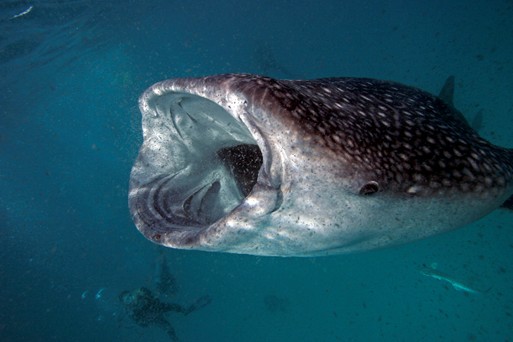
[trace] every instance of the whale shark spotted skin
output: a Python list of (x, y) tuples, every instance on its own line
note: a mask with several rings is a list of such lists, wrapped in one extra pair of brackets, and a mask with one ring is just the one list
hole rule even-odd
[(280, 80), (249, 74), (227, 74), (198, 78), (171, 79), (157, 83), (141, 94), (139, 104), (142, 115), (143, 143), (131, 173), (129, 199), (131, 215), (138, 229), (151, 241), (169, 247), (261, 255), (290, 256), (311, 256), (354, 252), (408, 242), (462, 226), (478, 219), (505, 203), (510, 206), (513, 193), (513, 150), (495, 146), (478, 136), (452, 104), (453, 79), (449, 79), (439, 98), (421, 90), (393, 82), (361, 78), (334, 78), (303, 81)]

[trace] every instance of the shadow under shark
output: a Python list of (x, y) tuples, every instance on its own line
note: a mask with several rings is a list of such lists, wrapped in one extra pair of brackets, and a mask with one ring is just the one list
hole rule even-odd
[(311, 256), (354, 252), (408, 242), (462, 226), (478, 219), (505, 203), (511, 208), (513, 189), (513, 150), (495, 146), (478, 136), (452, 104), (454, 78), (449, 78), (439, 98), (415, 88), (388, 81), (354, 78), (335, 78), (304, 81), (288, 81), (247, 74), (229, 74), (198, 78), (172, 79), (157, 83), (143, 93), (139, 101), (142, 114), (143, 143), (131, 173), (129, 199), (129, 207), (136, 226), (151, 241), (173, 248), (278, 256)]

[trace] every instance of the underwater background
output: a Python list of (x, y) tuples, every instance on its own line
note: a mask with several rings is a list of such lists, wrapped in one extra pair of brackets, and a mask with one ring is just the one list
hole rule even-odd
[[(302, 1), (272, 0), (248, 1), (170, 1), (2, 0), (0, 4), (0, 341), (169, 341), (165, 331), (155, 327), (142, 328), (129, 319), (118, 301), (118, 293), (143, 286), (154, 289), (159, 276), (159, 260), (165, 257), (178, 286), (169, 301), (188, 305), (201, 295), (210, 295), (213, 303), (187, 317), (173, 313), (167, 315), (181, 341), (513, 341), (513, 213), (501, 209), (462, 229), (401, 246), (358, 254), (313, 258), (274, 258), (174, 250), (160, 247), (146, 240), (135, 228), (127, 207), (128, 178), (142, 139), (137, 98), (149, 86), (162, 79), (233, 72), (259, 73), (279, 78), (300, 79), (341, 76), (369, 77), (399, 81), (437, 94), (449, 74), (456, 77), (455, 104), (484, 137), (501, 146), (513, 148), (513, 0), (484, 1), (404, 1)], [(459, 291), (448, 282), (422, 274), (426, 264), (480, 292)]]

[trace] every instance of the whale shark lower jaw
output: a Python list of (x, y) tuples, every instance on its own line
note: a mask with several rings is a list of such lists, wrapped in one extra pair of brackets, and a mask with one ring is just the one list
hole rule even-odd
[(129, 199), (129, 207), (136, 226), (150, 240), (167, 247), (260, 255), (289, 256), (312, 256), (353, 252), (404, 243), (456, 228), (474, 221), (500, 206), (513, 195), (513, 164), (511, 151), (493, 145), (478, 136), (462, 119), (461, 114), (440, 99), (423, 91), (396, 83), (371, 79), (339, 78), (304, 81), (283, 81), (255, 75), (230, 74), (198, 78), (173, 79), (157, 83), (142, 94), (139, 103), (142, 114), (143, 142), (131, 173)]

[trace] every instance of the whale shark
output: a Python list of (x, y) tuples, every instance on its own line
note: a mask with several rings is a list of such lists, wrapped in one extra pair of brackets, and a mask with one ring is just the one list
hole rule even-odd
[(225, 74), (204, 77), (170, 79), (154, 84), (139, 97), (139, 105), (142, 116), (143, 142), (131, 172), (128, 199), (130, 212), (136, 226), (145, 237), (158, 244), (173, 248), (273, 256), (315, 256), (357, 252), (405, 243), (461, 227), (479, 219), (501, 206), (512, 209), (513, 183), (513, 150), (496, 146), (479, 136), (453, 104), (454, 78), (449, 77), (438, 97), (414, 87), (394, 82), (365, 78), (330, 78), (310, 80), (281, 80), (251, 74)]

